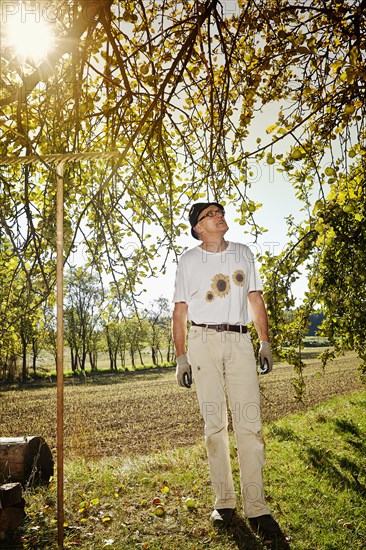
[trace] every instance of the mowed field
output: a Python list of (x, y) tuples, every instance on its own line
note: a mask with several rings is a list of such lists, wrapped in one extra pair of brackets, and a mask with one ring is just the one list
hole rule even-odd
[[(65, 379), (64, 394), (64, 444), (66, 459), (78, 456), (88, 459), (97, 459), (105, 457), (148, 455), (155, 452), (193, 445), (202, 439), (203, 426), (198, 407), (194, 388), (186, 390), (176, 386), (174, 368), (163, 368), (152, 370), (113, 374), (104, 374), (78, 379)], [(352, 352), (331, 362), (323, 373), (316, 356), (322, 350), (310, 348), (304, 351), (307, 365), (305, 371), (306, 393), (303, 402), (296, 401), (292, 382), (297, 376), (288, 364), (276, 363), (272, 374), (260, 378), (262, 397), (262, 417), (265, 423), (295, 412), (300, 412), (335, 395), (340, 395), (363, 389), (358, 370), (359, 360)], [(48, 381), (38, 385), (0, 386), (0, 437), (31, 436), (43, 436), (52, 450), (56, 448), (56, 386)]]

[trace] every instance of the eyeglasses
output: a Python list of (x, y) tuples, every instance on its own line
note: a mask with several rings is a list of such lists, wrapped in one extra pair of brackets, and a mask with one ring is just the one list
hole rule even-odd
[(214, 209), (216, 210), (212, 210), (207, 213), (198, 220), (197, 223), (201, 221), (207, 217), (215, 217), (219, 214), (223, 216), (225, 216), (225, 210), (223, 209)]

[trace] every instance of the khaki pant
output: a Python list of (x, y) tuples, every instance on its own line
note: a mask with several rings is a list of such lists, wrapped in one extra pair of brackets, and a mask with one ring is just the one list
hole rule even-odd
[(226, 394), (228, 398), (236, 440), (240, 471), (241, 489), (244, 506), (244, 512), (247, 517), (254, 517), (271, 513), (264, 499), (262, 472), (265, 460), (265, 447), (262, 435), (262, 426), (260, 416), (260, 397), (255, 358), (250, 336), (233, 332), (223, 332), (192, 326), (189, 331), (188, 344), (188, 356), (192, 369), (200, 408), (205, 424), (205, 439), (212, 485), (216, 496), (215, 508), (234, 508), (236, 504), (236, 497), (233, 483), (229, 448)]

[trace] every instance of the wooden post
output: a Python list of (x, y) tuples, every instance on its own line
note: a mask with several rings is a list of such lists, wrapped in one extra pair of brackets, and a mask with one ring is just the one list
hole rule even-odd
[(63, 177), (65, 161), (58, 162), (56, 167), (57, 177), (56, 221), (56, 235), (57, 257), (56, 275), (57, 289), (57, 503), (58, 549), (63, 549), (64, 535), (64, 476), (63, 449), (64, 399), (63, 378), (64, 374), (63, 337), (63, 261), (64, 227), (64, 186)]

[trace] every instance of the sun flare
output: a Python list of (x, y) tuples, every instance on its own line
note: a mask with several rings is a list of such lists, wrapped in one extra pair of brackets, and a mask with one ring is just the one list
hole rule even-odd
[(34, 62), (38, 62), (45, 58), (53, 46), (54, 40), (50, 26), (44, 22), (38, 21), (29, 21), (25, 22), (17, 21), (7, 22), (5, 33), (7, 46), (12, 49), (14, 55), (24, 60), (28, 59)]

